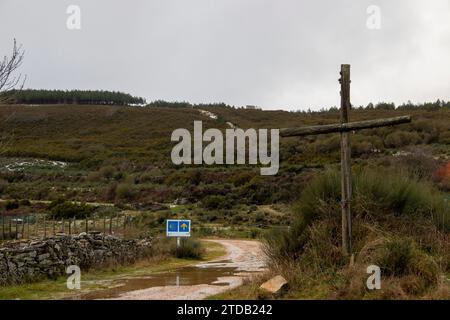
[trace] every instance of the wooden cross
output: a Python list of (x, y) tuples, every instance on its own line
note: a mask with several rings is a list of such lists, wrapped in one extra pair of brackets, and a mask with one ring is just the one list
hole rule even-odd
[(412, 122), (410, 116), (403, 116), (391, 118), (354, 122), (349, 122), (349, 112), (351, 107), (350, 98), (350, 65), (342, 64), (340, 73), (341, 77), (339, 81), (341, 85), (341, 107), (340, 111), (341, 115), (341, 119), (339, 124), (324, 125), (307, 127), (289, 128), (281, 129), (279, 134), (283, 137), (301, 136), (339, 132), (341, 136), (341, 202), (342, 224), (342, 250), (345, 255), (350, 255), (352, 251), (351, 236), (352, 231), (351, 212), (352, 183), (351, 182), (351, 151), (349, 135), (349, 131), (389, 126)]

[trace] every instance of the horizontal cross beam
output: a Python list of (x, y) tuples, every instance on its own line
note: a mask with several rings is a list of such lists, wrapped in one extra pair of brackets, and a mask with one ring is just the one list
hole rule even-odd
[(367, 129), (388, 126), (402, 124), (411, 122), (411, 116), (401, 116), (392, 118), (371, 120), (345, 123), (339, 124), (322, 125), (305, 127), (289, 128), (280, 129), (280, 136), (284, 137), (299, 136), (313, 135), (320, 134), (325, 134), (339, 132), (346, 132), (356, 130)]

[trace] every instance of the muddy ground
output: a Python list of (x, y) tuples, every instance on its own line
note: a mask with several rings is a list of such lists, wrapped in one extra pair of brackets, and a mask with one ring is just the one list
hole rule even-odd
[(261, 272), (265, 271), (265, 257), (261, 248), (261, 243), (257, 241), (241, 240), (207, 240), (219, 243), (225, 247), (227, 252), (226, 256), (220, 259), (198, 264), (193, 266), (184, 267), (169, 273), (161, 274), (139, 279), (132, 279), (135, 283), (141, 281), (143, 285), (147, 285), (150, 287), (120, 293), (116, 296), (108, 296), (108, 292), (100, 293), (98, 296), (90, 298), (101, 299), (134, 300), (193, 300), (204, 299), (208, 297), (240, 286), (245, 278), (251, 277)]

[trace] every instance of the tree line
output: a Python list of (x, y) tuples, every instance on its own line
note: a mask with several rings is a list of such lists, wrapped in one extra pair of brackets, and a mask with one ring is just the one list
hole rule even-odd
[[(434, 102), (414, 103), (410, 101), (401, 104), (397, 106), (391, 102), (380, 102), (376, 104), (370, 103), (366, 106), (352, 106), (353, 109), (358, 110), (413, 110), (434, 111), (442, 109), (450, 109), (450, 101), (446, 101), (438, 99)], [(325, 107), (318, 111), (311, 111), (310, 109), (306, 110), (308, 111), (300, 110), (296, 112), (309, 113), (320, 113), (335, 112), (339, 112), (339, 108), (335, 106), (327, 109)]]
[[(434, 102), (414, 103), (410, 101), (397, 106), (393, 103), (389, 102), (370, 103), (366, 106), (352, 106), (353, 109), (358, 110), (416, 110), (433, 111), (443, 109), (450, 109), (450, 101), (446, 101), (438, 99)], [(193, 104), (185, 101), (179, 102), (176, 101), (172, 102), (161, 100), (155, 100), (146, 105), (149, 107), (182, 108), (203, 108), (216, 107), (238, 109), (247, 109), (244, 106), (240, 107), (224, 104), (226, 103)], [(305, 110), (298, 110), (293, 112), (308, 113), (316, 113), (339, 112), (339, 108), (335, 106), (328, 108), (323, 108), (317, 111), (309, 109)]]
[(92, 90), (40, 90), (28, 89), (26, 90), (10, 90), (1, 94), (3, 96), (8, 98), (11, 103), (20, 104), (69, 104), (104, 105), (119, 105), (142, 104), (146, 104), (146, 99), (139, 97), (135, 97), (129, 94), (114, 91)]

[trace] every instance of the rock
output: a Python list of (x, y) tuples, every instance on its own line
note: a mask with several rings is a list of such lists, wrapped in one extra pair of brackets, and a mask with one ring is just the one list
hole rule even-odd
[(42, 254), (38, 256), (38, 260), (41, 261), (46, 259), (50, 257), (50, 254), (49, 253), (45, 253), (43, 254)]
[(260, 288), (272, 294), (277, 295), (281, 294), (286, 288), (287, 290), (288, 283), (285, 278), (279, 275), (278, 275), (262, 284)]

